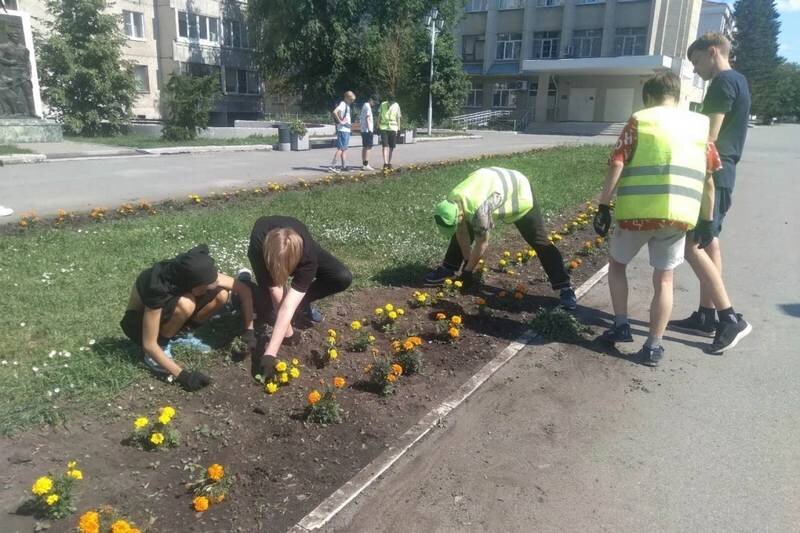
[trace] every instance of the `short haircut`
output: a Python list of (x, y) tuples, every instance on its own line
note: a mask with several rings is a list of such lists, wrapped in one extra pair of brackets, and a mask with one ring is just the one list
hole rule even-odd
[(649, 100), (655, 103), (662, 103), (669, 97), (679, 100), (680, 94), (681, 82), (679, 77), (673, 71), (666, 71), (654, 75), (644, 83), (642, 97), (645, 102)]
[(345, 98), (350, 97), (355, 98), (355, 94), (351, 91), (346, 91), (344, 94), (344, 96)]
[(290, 228), (277, 228), (272, 230), (266, 235), (263, 245), (263, 256), (266, 268), (269, 272), (274, 286), (284, 286), (298, 265), (303, 253), (303, 241), (301, 236), (294, 230)]
[(728, 57), (731, 50), (731, 44), (728, 38), (721, 34), (714, 32), (707, 32), (694, 41), (690, 46), (687, 52), (687, 57), (691, 59), (692, 54), (697, 51), (705, 51), (712, 47), (716, 47), (724, 57)]

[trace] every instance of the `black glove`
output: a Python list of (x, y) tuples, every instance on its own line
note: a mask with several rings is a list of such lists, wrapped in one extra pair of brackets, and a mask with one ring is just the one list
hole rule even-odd
[(265, 382), (271, 380), (275, 374), (275, 365), (277, 361), (277, 358), (269, 355), (264, 355), (260, 357), (252, 357), (251, 373), (254, 378), (258, 375), (262, 376)]
[(186, 391), (193, 392), (197, 391), (206, 386), (210, 383), (210, 378), (199, 371), (190, 371), (183, 369), (175, 379), (175, 381), (181, 385)]
[(594, 218), (593, 223), (594, 229), (597, 234), (603, 237), (607, 236), (611, 223), (611, 215), (609, 206), (604, 204), (600, 204)]
[(246, 345), (249, 352), (254, 352), (257, 346), (257, 341), (255, 333), (253, 329), (248, 329), (241, 335), (241, 339), (242, 339)]
[(693, 231), (693, 236), (695, 241), (698, 245), (698, 248), (702, 249), (709, 245), (713, 240), (714, 236), (713, 234), (712, 221), (708, 220), (700, 220)]
[(475, 287), (479, 284), (479, 276), (477, 272), (473, 271), (469, 271), (463, 270), (460, 280), (462, 283), (462, 289), (465, 291), (469, 290)]

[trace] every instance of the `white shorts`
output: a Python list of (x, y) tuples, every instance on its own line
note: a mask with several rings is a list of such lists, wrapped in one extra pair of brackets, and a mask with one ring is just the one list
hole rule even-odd
[(614, 260), (622, 264), (628, 264), (646, 243), (648, 246), (651, 266), (655, 269), (665, 271), (672, 270), (683, 263), (686, 232), (673, 228), (664, 228), (656, 230), (638, 231), (622, 229), (617, 226), (611, 235), (609, 253)]

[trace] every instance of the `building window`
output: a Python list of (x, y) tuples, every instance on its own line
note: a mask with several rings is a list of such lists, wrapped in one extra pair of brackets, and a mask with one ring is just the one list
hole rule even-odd
[(498, 10), (503, 10), (524, 9), (524, 0), (498, 0)]
[(537, 6), (540, 7), (555, 7), (561, 5), (561, 0), (537, 0)]
[(535, 32), (533, 42), (533, 59), (557, 59), (559, 56), (560, 31), (550, 31), (548, 32)]
[(484, 95), (483, 90), (483, 84), (479, 81), (473, 80), (472, 84), (467, 96), (466, 107), (483, 107), (483, 99)]
[(580, 5), (589, 5), (594, 4), (605, 3), (605, 0), (577, 0), (577, 4)]
[(488, 10), (488, 0), (468, 0), (465, 5), (465, 12), (484, 12)]
[(522, 33), (501, 33), (497, 35), (497, 48), (496, 59), (501, 60), (512, 60), (519, 59), (521, 50), (522, 40)]
[(462, 38), (462, 60), (468, 62), (483, 61), (484, 57), (484, 48), (485, 40), (483, 35), (464, 35)]
[(124, 30), (126, 36), (130, 39), (135, 39), (144, 40), (144, 14), (139, 12), (123, 11)]
[(197, 39), (210, 42), (219, 42), (219, 19), (198, 14), (178, 11), (178, 32), (179, 36), (191, 39)]
[(137, 92), (142, 93), (150, 93), (148, 73), (148, 69), (146, 65), (135, 65), (133, 69)]
[(517, 103), (517, 92), (521, 86), (521, 82), (499, 82), (494, 84), (493, 91), (492, 106), (498, 108), (515, 108)]
[(252, 71), (227, 67), (225, 70), (225, 92), (228, 94), (259, 94), (260, 81), (257, 73)]
[(593, 29), (589, 30), (577, 30), (573, 32), (571, 47), (567, 52), (567, 57), (600, 57), (601, 53), (602, 33), (602, 29)]
[(646, 46), (647, 28), (617, 28), (615, 38), (615, 52), (617, 56), (627, 56), (644, 55)]
[(246, 28), (241, 22), (233, 20), (223, 20), (223, 42), (225, 46), (236, 48), (248, 48), (247, 35)]

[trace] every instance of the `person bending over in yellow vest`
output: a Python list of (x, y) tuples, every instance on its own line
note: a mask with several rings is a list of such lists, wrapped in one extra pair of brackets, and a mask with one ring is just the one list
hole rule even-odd
[(450, 192), (445, 200), (436, 205), (434, 219), (439, 231), (451, 241), (442, 264), (426, 275), (424, 282), (428, 285), (438, 285), (461, 270), (461, 276), (465, 288), (469, 288), (476, 283), (475, 268), (487, 250), (490, 231), (498, 221), (515, 224), (524, 239), (536, 252), (554, 290), (559, 290), (561, 304), (568, 309), (576, 309), (577, 301), (563, 259), (558, 249), (549, 241), (539, 206), (527, 177), (518, 171), (497, 167), (477, 169)]
[(392, 170), (392, 158), (400, 128), (400, 123), (402, 115), (399, 104), (396, 101), (394, 95), (391, 94), (387, 96), (387, 100), (381, 103), (379, 110), (379, 122), (383, 159), (384, 163), (383, 170)]
[[(610, 203), (615, 192), (617, 197), (615, 209), (617, 223), (610, 240), (609, 257), (609, 285), (614, 313), (614, 325), (599, 337), (608, 343), (633, 342), (627, 312), (628, 287), (625, 267), (644, 245), (648, 247), (655, 291), (650, 309), (649, 335), (638, 355), (639, 362), (654, 367), (663, 359), (664, 348), (661, 342), (673, 305), (673, 270), (684, 261), (684, 247), (687, 231), (693, 228), (701, 248), (711, 242), (713, 235), (711, 223), (714, 198), (714, 185), (712, 173), (721, 167), (720, 157), (713, 143), (708, 142), (709, 119), (701, 114), (679, 109), (680, 79), (672, 71), (653, 76), (643, 86), (644, 109), (634, 114), (625, 127), (609, 160), (605, 183), (599, 199), (600, 206), (594, 221), (594, 228), (599, 235), (606, 236), (611, 226)], [(750, 327), (741, 317), (737, 319), (718, 273), (715, 279), (706, 280), (713, 289), (715, 305), (733, 318), (731, 323), (746, 336)], [(716, 354), (733, 345), (729, 342), (723, 345), (716, 341), (708, 350)]]

